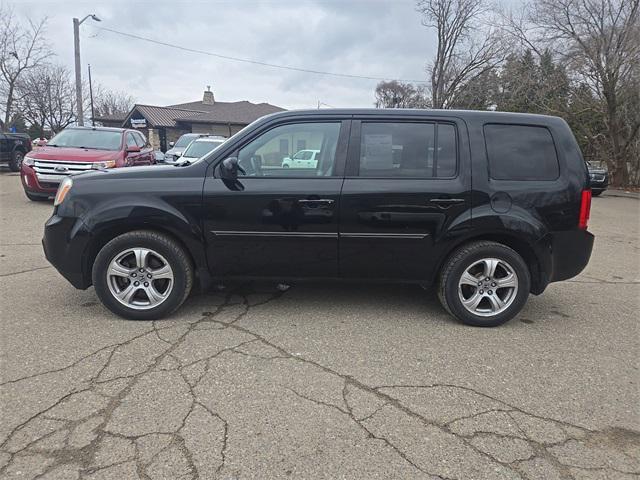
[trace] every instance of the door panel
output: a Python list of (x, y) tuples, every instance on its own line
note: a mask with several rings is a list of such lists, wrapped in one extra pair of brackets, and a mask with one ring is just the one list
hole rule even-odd
[(290, 277), (313, 276), (337, 276), (338, 237), (337, 211), (342, 178), (243, 178), (239, 180), (243, 190), (230, 190), (220, 178), (207, 178), (205, 184), (204, 217), (208, 246), (209, 267), (214, 275), (227, 276), (277, 276)]
[[(459, 224), (470, 225), (471, 183), (468, 149), (460, 140), (467, 133), (463, 122), (446, 123), (448, 130), (440, 129), (436, 118), (430, 122), (400, 121), (389, 119), (390, 127), (386, 133), (384, 124), (372, 129), (368, 140), (367, 126), (355, 121), (352, 126), (346, 177), (342, 191), (340, 217), (340, 273), (346, 278), (373, 277), (394, 280), (420, 281), (428, 278), (442, 255), (442, 240)], [(458, 162), (453, 164), (442, 161), (451, 151)], [(412, 132), (404, 123), (418, 125)], [(456, 127), (457, 134), (451, 139), (452, 126)], [(373, 123), (386, 122), (378, 119)]]
[[(215, 164), (211, 166), (204, 185), (203, 214), (209, 268), (214, 276), (280, 277), (281, 278), (338, 276), (338, 213), (350, 121), (327, 121), (308, 123), (298, 129), (296, 124), (278, 125), (243, 142), (235, 153), (246, 173), (234, 183), (217, 178)], [(306, 135), (306, 140), (324, 151), (316, 169), (282, 169), (282, 159), (292, 154), (281, 147), (294, 144), (292, 140)], [(326, 130), (320, 125), (329, 125)]]

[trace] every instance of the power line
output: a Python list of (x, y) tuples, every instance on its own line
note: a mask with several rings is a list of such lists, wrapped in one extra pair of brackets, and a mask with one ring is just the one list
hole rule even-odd
[[(280, 69), (320, 75), (324, 75), (345, 78), (361, 79), (381, 81), (394, 80), (390, 77), (380, 77), (341, 73), (316, 70), (284, 65), (275, 64), (248, 59), (230, 56), (182, 46), (145, 37), (104, 27), (95, 27), (101, 30), (136, 39), (159, 45), (177, 49), (188, 52), (200, 54), (232, 61), (240, 62), (263, 66)], [(423, 80), (407, 79), (394, 79), (402, 82), (421, 83), (427, 83)]]

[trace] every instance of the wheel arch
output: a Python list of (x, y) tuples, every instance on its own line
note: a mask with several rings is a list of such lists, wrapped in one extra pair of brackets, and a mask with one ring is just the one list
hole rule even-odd
[(150, 231), (165, 235), (177, 243), (186, 253), (198, 275), (202, 276), (200, 265), (206, 265), (206, 261), (204, 261), (204, 250), (199, 242), (195, 239), (189, 239), (186, 241), (185, 233), (193, 234), (180, 229), (178, 231), (173, 224), (169, 223), (150, 222), (145, 219), (139, 218), (124, 222), (111, 222), (92, 232), (93, 241), (90, 242), (84, 256), (82, 268), (83, 268), (83, 278), (91, 279), (93, 267), (96, 257), (102, 248), (109, 242), (120, 235), (134, 231)]
[(549, 282), (550, 262), (551, 258), (550, 253), (546, 254), (544, 246), (545, 242), (535, 242), (513, 231), (495, 231), (491, 232), (480, 232), (474, 235), (466, 236), (450, 246), (441, 259), (435, 271), (436, 281), (443, 267), (454, 252), (464, 245), (472, 242), (481, 241), (491, 241), (502, 244), (512, 249), (522, 257), (529, 269), (531, 280), (531, 287), (530, 292), (537, 295), (543, 292)]

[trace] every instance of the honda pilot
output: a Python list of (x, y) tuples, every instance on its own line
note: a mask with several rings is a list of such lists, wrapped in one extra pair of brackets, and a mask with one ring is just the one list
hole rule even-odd
[[(81, 290), (93, 285), (101, 302), (114, 313), (128, 319), (155, 320), (173, 313), (187, 298), (196, 281), (203, 290), (214, 282), (232, 279), (380, 281), (434, 286), (445, 310), (461, 321), (476, 326), (497, 326), (516, 316), (531, 294), (540, 295), (550, 283), (576, 277), (588, 263), (595, 237), (587, 231), (591, 200), (587, 168), (570, 128), (562, 119), (550, 116), (474, 111), (353, 109), (281, 112), (259, 119), (201, 159), (172, 166), (95, 171), (65, 178), (57, 192), (53, 214), (46, 223), (43, 243), (47, 258), (69, 282)], [(301, 148), (318, 152), (316, 163), (281, 165)]]

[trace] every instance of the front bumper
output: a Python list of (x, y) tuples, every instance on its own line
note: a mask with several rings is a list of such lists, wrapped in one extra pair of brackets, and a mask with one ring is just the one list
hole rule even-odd
[(42, 242), (46, 258), (58, 271), (64, 277), (75, 287), (79, 289), (87, 289), (91, 284), (91, 271), (86, 267), (88, 263), (86, 257), (91, 236), (83, 222), (79, 218), (63, 217), (59, 216), (55, 213), (45, 222), (44, 236)]
[(59, 181), (55, 182), (40, 182), (35, 172), (32, 167), (22, 166), (20, 173), (21, 182), (25, 191), (42, 196), (54, 196), (56, 193), (59, 185)]

